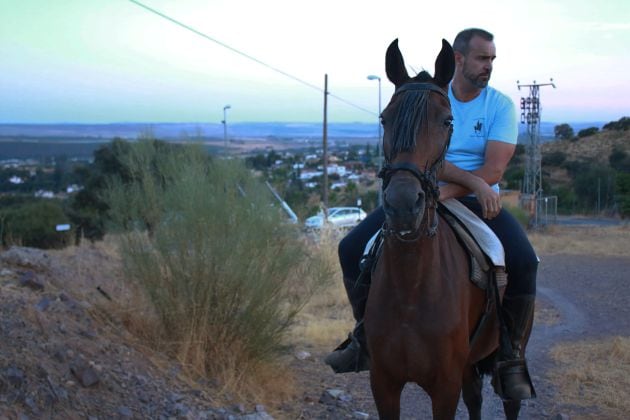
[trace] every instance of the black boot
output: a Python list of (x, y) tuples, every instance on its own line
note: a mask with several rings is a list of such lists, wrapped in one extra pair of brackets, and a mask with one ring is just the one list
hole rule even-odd
[(525, 337), (534, 313), (535, 295), (522, 295), (518, 296), (505, 296), (502, 304), (503, 314), (508, 331), (512, 349), (501, 349), (502, 355), (496, 367), (495, 378), (495, 388), (498, 394), (505, 400), (521, 400), (537, 397), (529, 374), (523, 352)]
[(344, 278), (344, 283), (353, 312), (353, 316), (357, 322), (353, 330), (345, 341), (324, 359), (325, 363), (332, 367), (335, 373), (357, 372), (367, 370), (369, 370), (369, 360), (363, 324), (363, 320), (369, 289), (371, 282), (371, 271), (374, 260), (373, 256), (368, 256), (360, 262), (361, 272), (358, 279), (354, 279)]
[(354, 329), (349, 335), (347, 339), (325, 358), (325, 363), (332, 367), (335, 373), (357, 372), (369, 370), (369, 358), (367, 352), (365, 341), (365, 336), (362, 319), (356, 325)]

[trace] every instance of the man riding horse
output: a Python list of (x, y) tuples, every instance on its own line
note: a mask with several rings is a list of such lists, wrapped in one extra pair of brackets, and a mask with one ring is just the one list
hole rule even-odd
[[(511, 350), (499, 352), (498, 376), (501, 380), (502, 398), (509, 400), (523, 400), (534, 396), (523, 352), (533, 317), (538, 259), (523, 229), (510, 213), (501, 208), (498, 184), (515, 150), (518, 132), (516, 111), (511, 99), (488, 85), (496, 53), (493, 35), (483, 29), (471, 28), (460, 32), (454, 40), (455, 73), (447, 91), (452, 110), (454, 130), (444, 165), (437, 175), (441, 183), (439, 201), (455, 198), (480, 217), (497, 236), (504, 247), (506, 267), (509, 280), (502, 304), (502, 316), (507, 327)], [(385, 219), (383, 210), (380, 206), (350, 232), (339, 244), (339, 255), (346, 289), (357, 324), (347, 340), (324, 360), (338, 373), (369, 369), (369, 358), (367, 354), (363, 321), (370, 282), (370, 270), (359, 268), (365, 245), (382, 226)]]

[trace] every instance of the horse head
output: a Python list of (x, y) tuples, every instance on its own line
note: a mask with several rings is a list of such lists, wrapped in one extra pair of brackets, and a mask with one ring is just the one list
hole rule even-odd
[[(446, 40), (442, 40), (442, 48), (436, 60), (434, 76), (424, 71), (412, 78), (408, 75), (401, 52), (398, 47), (398, 40), (394, 40), (386, 51), (386, 71), (388, 78), (395, 86), (396, 90), (389, 103), (380, 116), (384, 131), (383, 146), (385, 162), (379, 176), (383, 177), (383, 206), (386, 217), (385, 233), (393, 233), (400, 239), (416, 239), (428, 214), (427, 209), (435, 207), (439, 194), (437, 182), (437, 171), (443, 160), (452, 132), (452, 115), (447, 93), (448, 85), (453, 76), (455, 65), (453, 49)], [(434, 212), (425, 223), (429, 236), (435, 233), (437, 218)]]

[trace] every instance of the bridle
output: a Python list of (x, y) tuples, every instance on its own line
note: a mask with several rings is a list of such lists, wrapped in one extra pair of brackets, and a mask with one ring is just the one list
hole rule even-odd
[[(434, 237), (437, 231), (438, 219), (436, 212), (437, 203), (440, 194), (437, 179), (437, 171), (443, 163), (452, 135), (452, 125), (451, 127), (447, 141), (437, 159), (428, 167), (423, 172), (414, 162), (405, 162), (389, 163), (390, 157), (387, 158), (385, 163), (379, 172), (378, 177), (383, 180), (382, 191), (386, 189), (393, 175), (399, 171), (407, 171), (417, 179), (426, 195), (424, 214), (428, 217), (427, 223), (426, 234), (429, 237)], [(397, 94), (409, 91), (415, 91), (436, 92), (446, 99), (450, 107), (450, 101), (446, 92), (437, 86), (431, 83), (409, 83), (399, 87), (394, 94)], [(384, 236), (393, 236), (397, 239), (404, 242), (412, 242), (418, 240), (421, 235), (420, 228), (416, 231), (412, 237), (404, 237), (398, 232), (388, 228), (385, 222), (382, 229)], [(398, 112), (402, 112), (399, 108)]]

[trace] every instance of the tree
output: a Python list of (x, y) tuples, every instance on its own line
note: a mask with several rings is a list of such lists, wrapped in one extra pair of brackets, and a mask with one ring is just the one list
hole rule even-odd
[(629, 127), (630, 129), (630, 117), (623, 117), (617, 121), (610, 122), (604, 125), (603, 128), (605, 130), (613, 130), (624, 131), (628, 130)]
[(563, 123), (555, 126), (554, 129), (555, 138), (566, 140), (566, 139), (570, 139), (574, 137), (574, 131), (572, 127), (568, 124), (567, 123)]

